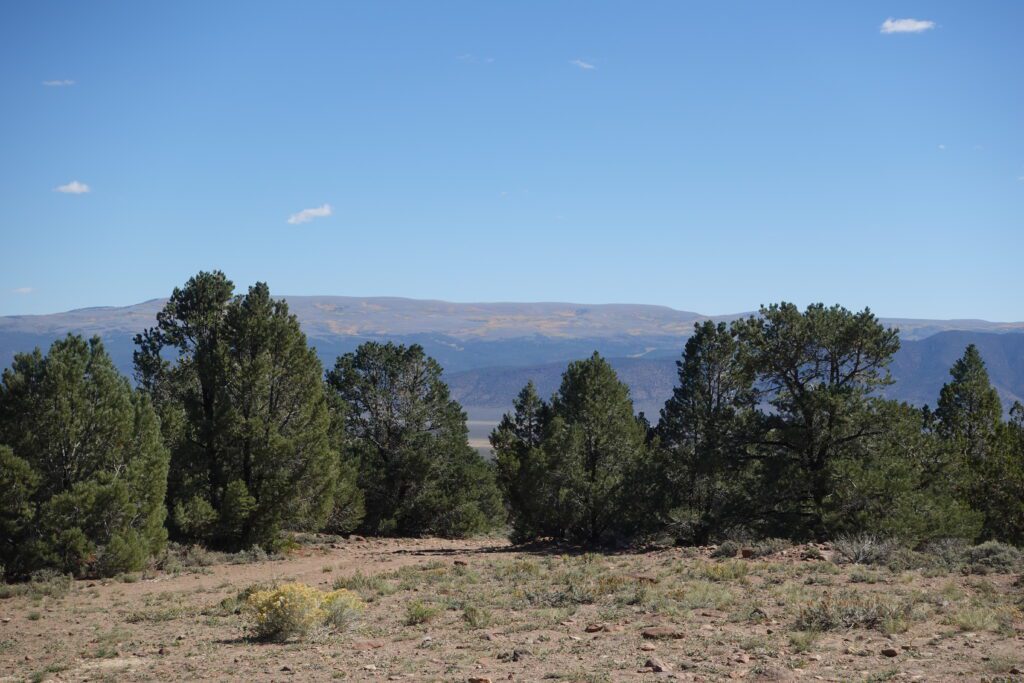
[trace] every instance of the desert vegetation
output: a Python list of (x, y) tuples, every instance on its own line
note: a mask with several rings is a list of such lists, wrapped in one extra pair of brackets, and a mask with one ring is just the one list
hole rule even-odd
[[(25, 627), (91, 613), (100, 598), (124, 622), (94, 636), (86, 650), (101, 660), (130, 642), (166, 655), (169, 624), (235, 633), (231, 647), (317, 647), (387, 641), (396, 654), (364, 661), (378, 646), (336, 650), (309, 674), (473, 678), (472, 656), (489, 657), (528, 677), (604, 680), (639, 671), (726, 675), (737, 664), (749, 675), (784, 676), (807, 670), (857, 673), (857, 656), (914, 661), (923, 674), (954, 660), (964, 673), (1014, 673), (1021, 634), (1021, 545), (1024, 541), (1024, 405), (1005, 411), (975, 347), (965, 348), (932, 410), (888, 400), (888, 364), (899, 345), (898, 331), (882, 326), (869, 310), (778, 304), (731, 323), (700, 322), (681, 353), (676, 390), (655, 421), (635, 412), (627, 389), (600, 355), (569, 363), (556, 395), (545, 399), (528, 383), (492, 434), (493, 462), (469, 448), (465, 413), (447, 390), (440, 365), (419, 347), (367, 341), (326, 372), (286, 304), (261, 283), (240, 295), (222, 272), (201, 272), (173, 292), (153, 327), (136, 337), (134, 385), (115, 370), (100, 340), (70, 336), (17, 357), (0, 382), (0, 553), (5, 611), (14, 609)], [(482, 540), (449, 542), (467, 558), (406, 559), (421, 537)], [(979, 661), (947, 657), (946, 643), (980, 637), (995, 654)], [(307, 564), (314, 556), (332, 563), (347, 554), (394, 567), (322, 564), (319, 578)], [(183, 581), (214, 574), (229, 583), (189, 597)], [(165, 596), (124, 588), (140, 582), (174, 586)], [(623, 653), (592, 660), (601, 640)], [(48, 666), (81, 667), (46, 650)], [(34, 669), (39, 679), (61, 671)]]

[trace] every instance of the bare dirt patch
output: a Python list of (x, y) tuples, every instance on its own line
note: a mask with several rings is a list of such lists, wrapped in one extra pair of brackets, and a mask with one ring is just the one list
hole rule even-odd
[[(0, 601), (0, 680), (297, 680), (524, 681), (725, 680), (1024, 680), (1024, 591), (1016, 574), (977, 576), (833, 564), (798, 546), (759, 559), (711, 558), (709, 550), (671, 549), (632, 554), (589, 554), (515, 550), (499, 540), (327, 540), (302, 547), (285, 560), (206, 567), (197, 571), (115, 581), (76, 581), (66, 596), (20, 594)], [(368, 606), (353, 628), (307, 641), (272, 644), (252, 642), (235, 596), (254, 583), (300, 581), (323, 590), (344, 586), (360, 594)]]

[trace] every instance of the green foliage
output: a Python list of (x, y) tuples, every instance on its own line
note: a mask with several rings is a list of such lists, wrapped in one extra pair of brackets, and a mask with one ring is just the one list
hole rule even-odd
[(506, 416), (490, 438), (497, 452), (499, 475), (511, 513), (515, 536), (521, 540), (545, 536), (592, 544), (612, 543), (629, 537), (650, 521), (651, 482), (656, 477), (646, 440), (647, 426), (635, 417), (627, 386), (619, 381), (610, 365), (596, 353), (591, 358), (569, 364), (550, 406), (539, 399), (529, 384), (520, 394), (514, 413)]
[(352, 493), (351, 470), (342, 467), (331, 433), (331, 419), (319, 360), (284, 301), (274, 299), (263, 282), (251, 287), (245, 295), (234, 296), (232, 283), (220, 272), (202, 273), (190, 279), (183, 289), (176, 289), (157, 318), (157, 326), (136, 337), (135, 367), (139, 383), (151, 394), (163, 419), (163, 431), (172, 453), (168, 495), (174, 531), (181, 538), (232, 548), (245, 548), (255, 543), (270, 547), (281, 529), (319, 529), (332, 517), (336, 492)]
[(935, 413), (936, 430), (959, 457), (961, 473), (955, 480), (966, 502), (983, 516), (981, 537), (1024, 543), (1024, 408), (1015, 403), (1009, 423), (1002, 422), (1002, 407), (997, 393), (990, 383), (985, 365), (976, 347), (972, 343), (950, 370), (951, 381), (943, 386)]
[(99, 340), (70, 336), (53, 344), (45, 356), (39, 351), (17, 355), (11, 368), (4, 371), (0, 395), (0, 442), (8, 445), (0, 448), (0, 561), (11, 575), (22, 576), (44, 566), (81, 576), (108, 576), (141, 569), (149, 558), (161, 550), (166, 541), (164, 496), (166, 485), (168, 455), (161, 442), (158, 421), (147, 397), (131, 390), (127, 380), (118, 373)]
[(760, 388), (760, 399), (772, 408), (761, 415), (762, 428), (755, 443), (759, 455), (761, 484), (754, 491), (767, 493), (770, 497), (756, 502), (766, 530), (791, 536), (826, 537), (826, 501), (834, 487), (833, 464), (879, 433), (877, 391), (891, 383), (886, 367), (899, 347), (897, 330), (885, 328), (868, 309), (855, 314), (839, 306), (810, 305), (803, 313), (792, 304), (784, 303), (761, 308), (759, 316), (734, 322), (739, 342), (744, 346)]
[(488, 530), (502, 522), (504, 516), (492, 466), (469, 446), (465, 414), (457, 402), (451, 399), (439, 364), (424, 353), (422, 347), (366, 342), (355, 351), (338, 358), (326, 380), (337, 396), (332, 404), (344, 429), (345, 459), (357, 465), (358, 481), (364, 495), (366, 515), (361, 527), (368, 533), (398, 535), (435, 534), (454, 538)]
[(907, 405), (893, 402), (878, 402), (876, 414), (876, 431), (834, 461), (830, 469), (833, 490), (826, 496), (824, 521), (830, 535), (869, 534), (894, 539), (912, 547), (937, 539), (951, 538), (974, 539), (981, 529), (982, 515), (971, 508), (962, 495), (960, 485), (965, 475), (963, 464), (945, 441), (926, 428), (927, 417), (920, 411)]
[(965, 572), (978, 574), (997, 573), (1008, 573), (1019, 570), (1024, 560), (1024, 555), (1015, 547), (994, 541), (989, 541), (979, 545), (964, 549), (962, 557)]
[(744, 447), (750, 436), (756, 416), (753, 408), (756, 398), (752, 368), (735, 332), (724, 323), (705, 322), (695, 325), (694, 334), (687, 340), (682, 359), (677, 362), (679, 383), (662, 410), (657, 433), (668, 457), (663, 488), (666, 500), (663, 504), (674, 510), (673, 529), (682, 542), (706, 544), (712, 534), (747, 516), (742, 483), (747, 467)]
[(555, 490), (550, 481), (549, 460), (543, 446), (546, 431), (551, 418), (549, 405), (538, 396), (534, 384), (530, 381), (515, 399), (512, 413), (505, 415), (490, 437), (496, 460), (497, 481), (504, 495), (509, 514), (513, 541), (528, 541), (557, 531), (549, 526), (550, 511), (556, 504)]

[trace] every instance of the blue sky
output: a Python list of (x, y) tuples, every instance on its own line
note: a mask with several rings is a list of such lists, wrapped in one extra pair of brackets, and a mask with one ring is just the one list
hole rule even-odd
[(393, 295), (461, 301), (532, 300), (651, 303), (708, 313), (737, 313), (776, 300), (837, 302), (891, 316), (1024, 320), (1024, 39), (1024, 3), (1016, 2), (748, 2), (366, 2), (32, 2), (0, 4), (0, 314), (42, 313), (95, 305), (122, 305), (164, 295), (199, 269), (221, 268), (240, 286), (264, 279), (279, 294)]

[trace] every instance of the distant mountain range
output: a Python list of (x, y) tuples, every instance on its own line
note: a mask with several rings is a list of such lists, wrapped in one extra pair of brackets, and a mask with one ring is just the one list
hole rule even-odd
[[(381, 297), (285, 296), (327, 366), (332, 365), (337, 355), (352, 350), (365, 340), (392, 340), (402, 343), (419, 343), (444, 366), (455, 397), (463, 403), (472, 418), (487, 421), (508, 409), (515, 394), (531, 378), (544, 395), (554, 391), (567, 361), (584, 357), (597, 350), (610, 359), (631, 390), (638, 408), (654, 418), (675, 383), (675, 363), (695, 322), (706, 320), (730, 320), (750, 314), (711, 316), (659, 306), (623, 304), (586, 305), (566, 303), (461, 303)], [(890, 368), (898, 382), (889, 391), (892, 396), (919, 404), (934, 403), (950, 367), (968, 343), (977, 343), (1003, 401), (1024, 400), (1024, 322), (996, 323), (979, 320), (882, 319), (887, 324), (900, 328), (903, 345)], [(0, 363), (6, 366), (16, 352), (49, 345), (56, 338), (70, 332), (101, 336), (119, 369), (131, 374), (132, 335), (151, 325), (166, 300), (153, 300), (127, 307), (96, 307), (48, 315), (0, 317)]]

